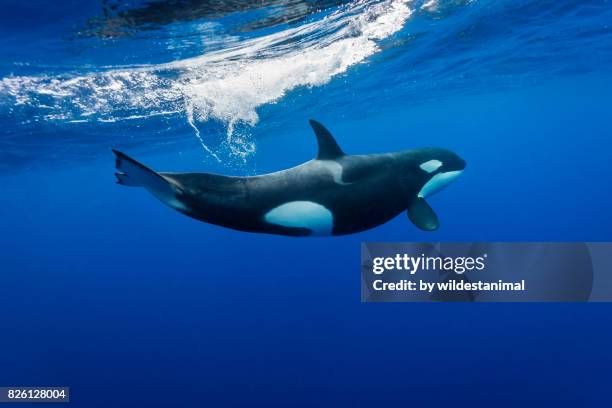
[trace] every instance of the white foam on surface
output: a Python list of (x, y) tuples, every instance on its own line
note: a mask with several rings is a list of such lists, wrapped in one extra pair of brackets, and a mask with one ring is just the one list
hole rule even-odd
[(362, 62), (379, 50), (378, 42), (392, 35), (401, 29), (412, 13), (409, 0), (386, 0), (382, 1), (357, 1), (319, 20), (271, 34), (230, 44), (226, 49), (206, 53), (200, 56), (158, 65), (113, 68), (100, 72), (54, 76), (10, 76), (0, 80), (0, 95), (8, 95), (16, 107), (25, 106), (39, 108), (43, 120), (76, 123), (87, 121), (113, 122), (157, 115), (184, 115), (204, 148), (212, 154), (198, 128), (200, 122), (215, 120), (223, 123), (227, 130), (227, 144), (236, 155), (247, 155), (255, 150), (253, 143), (243, 135), (235, 135), (237, 124), (254, 126), (259, 120), (257, 109), (263, 105), (277, 102), (290, 91), (299, 87), (314, 87), (323, 85), (352, 66)]

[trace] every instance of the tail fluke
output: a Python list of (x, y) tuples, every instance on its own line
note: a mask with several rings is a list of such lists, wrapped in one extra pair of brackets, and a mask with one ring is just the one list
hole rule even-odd
[(167, 183), (161, 176), (152, 170), (121, 152), (117, 150), (113, 149), (112, 150), (116, 157), (115, 162), (117, 182), (118, 184), (127, 186), (144, 187), (150, 184), (157, 184), (161, 182)]
[(139, 187), (143, 187), (163, 202), (176, 209), (184, 210), (183, 204), (179, 201), (178, 197), (182, 192), (181, 187), (174, 181), (166, 178), (123, 153), (112, 148), (112, 150), (116, 157), (115, 166), (117, 171), (115, 174), (118, 184), (126, 186)]
[(124, 186), (141, 187), (142, 187), (142, 185), (137, 183), (136, 181), (130, 178), (127, 174), (123, 173), (116, 172), (115, 174), (116, 178), (116, 183)]

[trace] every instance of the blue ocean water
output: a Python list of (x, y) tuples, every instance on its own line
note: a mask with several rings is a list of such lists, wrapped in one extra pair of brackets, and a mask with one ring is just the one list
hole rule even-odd
[[(364, 241), (611, 241), (610, 98), (612, 87), (612, 7), (609, 1), (300, 1), (228, 2), (2, 1), (0, 35), (0, 229), (0, 385), (70, 385), (72, 405), (81, 407), (186, 406), (274, 406), (603, 405), (610, 402), (612, 311), (607, 304), (360, 304), (359, 245)], [(315, 118), (329, 127), (346, 153), (372, 153), (439, 145), (464, 157), (469, 165), (460, 179), (429, 201), (440, 217), (441, 229), (430, 234), (417, 230), (404, 215), (376, 229), (347, 237), (303, 239), (241, 233), (197, 222), (163, 206), (144, 191), (114, 185), (112, 148), (119, 148), (157, 170), (257, 174), (286, 168), (313, 158), (317, 146), (306, 119)]]

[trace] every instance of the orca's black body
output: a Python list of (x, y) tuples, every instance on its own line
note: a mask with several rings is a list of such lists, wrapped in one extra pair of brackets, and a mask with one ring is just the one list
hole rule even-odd
[(201, 221), (238, 230), (296, 236), (325, 235), (341, 235), (359, 232), (381, 225), (406, 210), (413, 223), (423, 230), (433, 230), (438, 228), (437, 217), (424, 198), (442, 188), (462, 172), (466, 163), (452, 152), (442, 149), (430, 148), (384, 154), (362, 155), (345, 155), (330, 133), (320, 123), (310, 120), (319, 144), (319, 152), (315, 159), (293, 168), (269, 174), (250, 177), (232, 177), (206, 173), (157, 173), (115, 149), (118, 184), (144, 187), (163, 202), (175, 209)]

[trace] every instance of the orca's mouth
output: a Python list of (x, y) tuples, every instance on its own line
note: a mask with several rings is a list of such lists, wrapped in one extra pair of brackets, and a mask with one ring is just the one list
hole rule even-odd
[[(462, 174), (463, 170), (457, 170), (453, 171), (442, 172), (437, 174), (430, 178), (423, 186), (419, 192), (418, 197), (422, 198), (427, 197), (436, 193), (444, 188), (452, 182), (458, 177)], [(465, 167), (465, 161), (464, 163), (464, 169)]]
[(458, 160), (460, 160), (458, 168), (459, 171), (463, 171), (466, 167), (467, 166), (467, 162), (465, 160), (461, 159)]

